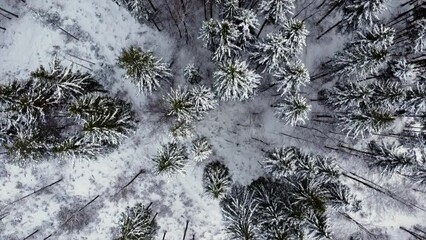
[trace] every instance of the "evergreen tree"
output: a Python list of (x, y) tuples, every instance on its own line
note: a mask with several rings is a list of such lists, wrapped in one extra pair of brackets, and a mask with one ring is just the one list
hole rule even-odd
[(140, 0), (114, 0), (118, 5), (124, 7), (129, 11), (132, 16), (140, 22), (143, 23), (150, 19), (154, 13), (152, 11), (147, 5), (146, 7), (146, 1)]
[(46, 70), (42, 65), (35, 71), (31, 73), (31, 77), (37, 81), (41, 81), (45, 83), (45, 87), (52, 91), (55, 98), (62, 101), (65, 101), (69, 99), (76, 99), (81, 96), (89, 93), (99, 91), (103, 91), (103, 87), (88, 73), (83, 73), (79, 71), (73, 72), (73, 66), (72, 64), (66, 67), (62, 66), (60, 62), (56, 57), (50, 65), (50, 69)]
[(286, 178), (295, 174), (293, 173), (297, 170), (296, 159), (301, 156), (300, 152), (297, 148), (291, 147), (281, 147), (267, 152), (262, 165), (267, 173), (277, 179)]
[(366, 28), (366, 30), (361, 31), (357, 31), (357, 39), (353, 42), (349, 44), (349, 46), (354, 44), (363, 45), (372, 45), (383, 48), (388, 48), (393, 45), (395, 36), (395, 30), (392, 28), (377, 24), (374, 24), (370, 27)]
[(410, 175), (411, 180), (414, 181), (415, 184), (422, 185), (426, 185), (426, 170), (425, 166), (417, 166), (413, 172)]
[(290, 63), (279, 69), (273, 76), (276, 78), (275, 82), (278, 87), (278, 92), (280, 92), (282, 96), (291, 93), (298, 92), (301, 86), (304, 86), (310, 82), (310, 78), (309, 73), (304, 64), (300, 60), (296, 60), (294, 63)]
[(299, 124), (299, 123), (304, 124), (307, 119), (308, 119), (308, 115), (312, 107), (307, 103), (305, 98), (299, 94), (295, 94), (286, 97), (281, 101), (274, 105), (275, 116), (281, 120), (286, 124), (293, 126)]
[(357, 211), (359, 207), (359, 203), (351, 193), (348, 187), (339, 182), (331, 182), (327, 184), (326, 183), (326, 187), (328, 192), (327, 200), (327, 204), (335, 209), (339, 210), (348, 211)]
[(404, 100), (406, 95), (404, 90), (400, 83), (387, 80), (389, 81), (377, 81), (370, 86), (366, 86), (372, 88), (373, 94), (371, 99), (372, 105), (383, 108), (397, 109), (401, 104)]
[(224, 196), (220, 204), (221, 204), (223, 217), (226, 224), (226, 230), (229, 234), (231, 240), (254, 240), (256, 239), (255, 235), (256, 227), (253, 223), (254, 216), (255, 210), (257, 206), (253, 201), (253, 194), (248, 191), (247, 188), (239, 185), (234, 185), (231, 189), (231, 191)]
[(269, 22), (276, 24), (282, 22), (286, 20), (292, 15), (295, 8), (294, 2), (296, 2), (293, 0), (262, 0), (260, 3), (259, 7), (259, 11), (265, 14), (265, 19)]
[(218, 104), (218, 102), (215, 96), (210, 87), (208, 87), (200, 85), (201, 86), (196, 86), (190, 89), (189, 92), (189, 100), (192, 104), (193, 110), (198, 117), (199, 118), (200, 118), (207, 112), (215, 108)]
[(84, 158), (91, 159), (95, 158), (101, 151), (102, 147), (100, 144), (96, 143), (89, 142), (85, 139), (81, 137), (76, 136), (72, 136), (59, 143), (55, 144), (54, 145), (51, 150), (53, 154), (61, 159), (74, 159), (78, 157), (82, 157)]
[(127, 207), (125, 212), (121, 213), (120, 224), (120, 236), (117, 240), (154, 240), (157, 233), (158, 225), (155, 219), (155, 215), (153, 218), (152, 210), (150, 208), (150, 204), (147, 208), (140, 203), (138, 203), (132, 208)]
[(306, 38), (309, 33), (303, 21), (302, 21), (291, 19), (288, 20), (283, 22), (281, 25), (280, 31), (284, 38), (285, 38), (286, 44), (286, 49), (287, 47), (289, 53), (294, 54), (300, 54), (303, 50), (303, 49), (306, 45)]
[(414, 21), (413, 26), (415, 26), (411, 29), (410, 33), (410, 37), (412, 41), (412, 44), (414, 53), (422, 53), (426, 51), (426, 17), (425, 19), (424, 17)]
[(308, 228), (310, 239), (319, 240), (329, 239), (333, 239), (331, 233), (329, 225), (327, 216), (323, 213), (313, 213), (308, 219)]
[(417, 70), (415, 69), (415, 65), (413, 64), (408, 63), (406, 59), (405, 58), (401, 58), (391, 62), (391, 67), (390, 65), (392, 75), (400, 81), (403, 82), (408, 83), (417, 78)]
[(375, 45), (369, 44), (356, 44), (351, 47), (347, 48), (344, 52), (340, 52), (336, 54), (336, 56), (332, 62), (333, 66), (333, 74), (341, 78), (346, 77), (355, 77), (359, 79), (363, 79), (370, 74), (377, 74), (378, 70), (387, 62), (389, 53), (388, 48), (379, 47)]
[(252, 70), (249, 69), (246, 63), (238, 60), (232, 61), (227, 61), (223, 63), (219, 64), (219, 68), (214, 74), (215, 81), (214, 83), (214, 87), (221, 100), (227, 101), (230, 100), (238, 100), (242, 101), (247, 99), (253, 95), (255, 90), (258, 86), (260, 82), (261, 77)]
[(426, 111), (426, 85), (421, 83), (419, 83), (414, 87), (409, 88), (406, 92), (406, 98), (403, 105), (403, 109), (409, 112), (417, 114), (417, 113)]
[(387, 175), (391, 175), (396, 172), (400, 173), (404, 173), (408, 169), (413, 168), (417, 163), (416, 159), (416, 155), (414, 151), (405, 149), (400, 145), (394, 144), (388, 144), (384, 142), (379, 143), (372, 141), (368, 144), (368, 148), (372, 156), (369, 165), (372, 168), (377, 168), (382, 174)]
[(193, 127), (186, 121), (177, 121), (175, 124), (170, 127), (170, 134), (173, 139), (178, 140), (183, 140), (183, 139), (191, 137), (193, 134)]
[(104, 109), (104, 112), (94, 112), (86, 116), (83, 120), (82, 132), (85, 138), (91, 142), (96, 143), (100, 143), (113, 145), (117, 145), (133, 131), (135, 127), (134, 117), (129, 105), (122, 102), (121, 104), (117, 104), (113, 107)]
[(345, 21), (343, 21), (340, 27), (342, 31), (349, 32), (358, 29), (362, 27), (367, 27), (372, 26), (375, 20), (379, 20), (378, 15), (386, 9), (385, 5), (388, 0), (353, 0), (343, 6), (343, 13)]
[(222, 163), (218, 161), (214, 161), (206, 165), (203, 176), (203, 184), (205, 191), (211, 195), (215, 198), (222, 198), (225, 193), (227, 192), (231, 185), (231, 178), (229, 174), (229, 169)]
[(382, 131), (389, 127), (393, 123), (395, 119), (394, 115), (390, 111), (383, 109), (365, 107), (364, 109), (347, 112), (343, 112), (337, 116), (339, 122), (338, 123), (342, 130), (347, 132), (347, 135), (353, 135), (353, 137), (363, 136), (367, 133), (377, 133)]
[(16, 133), (11, 141), (3, 145), (8, 155), (12, 157), (19, 165), (26, 162), (38, 162), (48, 153), (49, 145), (45, 143), (42, 135), (38, 129), (34, 129), (26, 127), (18, 127)]
[(200, 37), (199, 37), (203, 42), (203, 46), (209, 50), (213, 52), (215, 52), (219, 45), (219, 40), (218, 38), (220, 29), (219, 28), (219, 24), (216, 20), (212, 19), (211, 19), (207, 21), (203, 21), (202, 26), (200, 32)]
[(179, 85), (179, 87), (175, 89), (171, 89), (169, 93), (166, 95), (165, 100), (167, 107), (167, 113), (165, 113), (169, 116), (175, 116), (180, 121), (190, 121), (194, 118), (194, 114), (193, 103), (190, 98), (190, 92), (185, 88), (181, 88)]
[(202, 137), (200, 136), (193, 140), (191, 147), (191, 151), (194, 157), (194, 160), (198, 162), (200, 162), (206, 159), (213, 153), (212, 146), (206, 137)]
[(223, 7), (222, 14), (223, 18), (229, 20), (233, 19), (241, 10), (239, 7), (240, 1), (241, 0), (223, 0), (222, 3)]
[(237, 44), (239, 33), (236, 26), (232, 23), (226, 20), (224, 20), (219, 23), (218, 28), (217, 36), (216, 36), (218, 44), (217, 48), (214, 53), (213, 60), (218, 62), (222, 62), (235, 56), (237, 51), (242, 50), (235, 44)]
[(175, 142), (171, 142), (164, 145), (163, 144), (161, 149), (158, 154), (153, 160), (156, 165), (155, 173), (160, 174), (164, 174), (170, 177), (176, 173), (183, 173), (183, 168), (188, 159), (188, 157), (186, 152), (186, 148), (182, 145)]
[(324, 213), (326, 209), (326, 203), (328, 191), (322, 185), (322, 184), (312, 179), (306, 178), (297, 178), (293, 180), (292, 185), (294, 186), (294, 190), (290, 194), (295, 203), (300, 205), (304, 207), (308, 213)]
[(167, 78), (171, 76), (170, 71), (166, 64), (160, 60), (153, 56), (152, 52), (146, 52), (141, 49), (137, 47), (132, 46), (127, 49), (123, 49), (118, 59), (118, 66), (126, 70), (125, 77), (129, 79), (137, 85), (141, 93), (143, 91), (149, 93), (161, 86), (160, 81), (167, 81)]
[(114, 109), (116, 104), (114, 100), (110, 97), (105, 95), (95, 94), (89, 94), (80, 97), (70, 103), (68, 109), (67, 109), (70, 116), (74, 117), (79, 120), (85, 119), (92, 115), (101, 115), (108, 109)]
[(344, 110), (348, 109), (359, 108), (361, 104), (365, 104), (367, 102), (372, 98), (373, 92), (371, 88), (360, 84), (355, 82), (338, 82), (333, 88), (324, 90), (325, 91), (320, 92), (321, 98), (327, 106), (333, 109), (340, 110)]
[(200, 70), (198, 66), (196, 66), (193, 64), (189, 64), (185, 67), (184, 72), (184, 77), (187, 82), (191, 84), (196, 84), (200, 82), (201, 80)]
[(246, 9), (240, 9), (240, 11), (237, 11), (235, 16), (234, 17), (233, 21), (235, 24), (239, 32), (239, 35), (237, 39), (237, 46), (238, 46), (242, 49), (244, 49), (251, 43), (256, 39), (257, 27), (258, 29), (259, 23), (256, 15), (252, 10)]

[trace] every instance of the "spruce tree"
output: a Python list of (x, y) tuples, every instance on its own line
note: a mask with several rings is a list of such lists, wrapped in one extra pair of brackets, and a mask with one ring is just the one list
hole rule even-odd
[(260, 3), (259, 7), (259, 11), (265, 14), (265, 18), (267, 21), (275, 24), (283, 22), (289, 18), (293, 13), (294, 9), (295, 9), (294, 0), (262, 0)]
[(414, 21), (413, 26), (414, 26), (411, 30), (409, 35), (412, 42), (413, 49), (414, 53), (422, 53), (426, 51), (426, 18), (421, 18), (419, 19)]
[(406, 97), (404, 102), (403, 103), (403, 109), (409, 112), (416, 114), (420, 112), (425, 112), (426, 110), (426, 84), (419, 83), (414, 87), (410, 87), (406, 92)]
[(196, 84), (200, 82), (201, 80), (200, 70), (199, 67), (193, 64), (188, 64), (184, 69), (184, 77), (187, 82), (191, 84)]
[(211, 143), (210, 143), (206, 137), (200, 136), (198, 137), (192, 141), (191, 150), (193, 156), (195, 161), (200, 162), (210, 157), (210, 156), (213, 152)]
[(194, 114), (193, 103), (190, 98), (190, 92), (186, 89), (188, 88), (181, 87), (179, 86), (178, 88), (174, 89), (172, 88), (168, 94), (166, 95), (165, 100), (167, 107), (167, 115), (176, 117), (178, 121), (190, 121), (194, 118)]
[(231, 178), (229, 173), (229, 169), (222, 163), (218, 161), (214, 161), (207, 164), (204, 170), (203, 177), (203, 185), (206, 192), (211, 195), (215, 198), (222, 198), (225, 193), (227, 192), (231, 185)]
[(140, 92), (145, 92), (150, 93), (154, 90), (161, 86), (161, 81), (166, 81), (171, 76), (170, 71), (166, 64), (160, 60), (154, 57), (152, 53), (148, 51), (144, 51), (140, 48), (134, 46), (130, 46), (129, 48), (122, 50), (118, 59), (118, 66), (122, 68), (126, 71), (125, 77), (129, 79), (138, 86)]
[(372, 154), (369, 165), (371, 168), (375, 168), (379, 170), (382, 174), (387, 175), (391, 175), (395, 173), (405, 173), (406, 171), (411, 172), (410, 169), (416, 166), (417, 162), (415, 152), (411, 150), (405, 149), (400, 145), (394, 143), (390, 144), (383, 142), (378, 143), (375, 141), (371, 141), (368, 145), (368, 151)]
[(338, 82), (335, 86), (330, 89), (327, 89), (321, 92), (320, 93), (321, 98), (328, 107), (338, 110), (355, 109), (359, 108), (361, 104), (365, 104), (372, 98), (373, 92), (371, 88), (355, 82)]
[(306, 38), (309, 33), (303, 21), (296, 20), (292, 19), (288, 19), (290, 20), (284, 21), (281, 25), (280, 32), (283, 36), (285, 38), (286, 44), (286, 49), (287, 47), (289, 53), (294, 55), (299, 54), (303, 51), (303, 49), (306, 45)]
[(155, 173), (159, 174), (166, 175), (170, 177), (176, 173), (183, 173), (183, 168), (188, 159), (185, 146), (179, 143), (174, 142), (170, 142), (163, 145), (160, 151), (159, 149), (158, 155), (153, 158), (153, 160), (156, 165)]
[(299, 60), (297, 60), (294, 62), (286, 65), (278, 70), (274, 75), (275, 79), (276, 78), (275, 82), (278, 88), (277, 91), (281, 93), (281, 96), (291, 93), (298, 92), (302, 86), (304, 86), (310, 82), (310, 78), (309, 73), (304, 64)]
[(78, 157), (82, 157), (88, 159), (93, 159), (97, 157), (102, 151), (102, 147), (100, 144), (87, 141), (85, 138), (77, 136), (73, 136), (67, 138), (63, 141), (59, 143), (54, 143), (51, 150), (53, 154), (61, 159), (74, 159)]
[(236, 15), (234, 16), (233, 21), (235, 24), (239, 32), (239, 35), (237, 39), (237, 44), (236, 45), (240, 47), (242, 49), (244, 49), (249, 46), (249, 44), (253, 43), (256, 38), (257, 29), (259, 25), (256, 14), (251, 10), (247, 9), (240, 9), (240, 11), (237, 11)]
[(418, 73), (416, 69), (414, 64), (409, 64), (405, 58), (400, 58), (402, 59), (398, 59), (391, 62), (390, 70), (393, 76), (399, 80), (400, 81), (405, 83), (409, 83), (415, 79), (416, 79)]
[(281, 120), (286, 124), (293, 126), (299, 124), (304, 124), (307, 119), (308, 119), (308, 115), (311, 109), (311, 107), (307, 102), (306, 98), (297, 93), (286, 97), (282, 100), (277, 103), (273, 106), (275, 114), (275, 116)]
[(210, 87), (208, 87), (200, 85), (201, 86), (196, 86), (190, 89), (189, 92), (189, 101), (191, 102), (193, 110), (199, 119), (206, 113), (209, 111), (214, 109), (218, 104), (218, 102), (213, 92)]
[(193, 128), (191, 124), (189, 122), (185, 121), (178, 121), (170, 127), (170, 134), (173, 139), (179, 141), (189, 138), (193, 135)]
[(154, 240), (157, 233), (158, 225), (152, 212), (150, 205), (146, 207), (141, 204), (142, 203), (138, 203), (133, 207), (127, 207), (126, 211), (121, 214), (120, 223), (120, 236), (117, 240), (141, 240), (139, 239), (148, 240)]
[(343, 112), (337, 116), (338, 120), (338, 124), (342, 130), (347, 132), (347, 135), (351, 135), (355, 137), (361, 136), (362, 138), (367, 132), (368, 134), (375, 133), (379, 133), (384, 130), (388, 128), (394, 122), (395, 118), (394, 114), (389, 111), (385, 109), (376, 108), (372, 107), (365, 107), (360, 110), (355, 110), (348, 112)]
[(294, 174), (297, 169), (296, 161), (301, 155), (300, 151), (296, 148), (292, 147), (281, 147), (267, 152), (262, 164), (266, 172), (273, 177), (277, 179), (285, 178), (290, 176)]
[(356, 44), (361, 45), (365, 44), (369, 45), (373, 45), (379, 47), (385, 48), (389, 48), (394, 42), (395, 34), (395, 30), (392, 28), (384, 26), (384, 25), (375, 24), (370, 27), (367, 27), (365, 30), (361, 31), (357, 31), (357, 39), (349, 44), (350, 45)]
[(201, 29), (199, 38), (203, 41), (203, 46), (209, 50), (213, 52), (215, 52), (219, 45), (219, 38), (218, 40), (219, 32), (219, 24), (214, 18), (211, 19), (207, 21), (203, 21)]
[(372, 26), (375, 20), (379, 20), (378, 15), (383, 12), (386, 8), (385, 4), (386, 4), (387, 0), (353, 0), (343, 6), (343, 14), (345, 21), (342, 22), (340, 29), (346, 32), (348, 32), (359, 29), (362, 27), (367, 27)]
[(254, 93), (255, 89), (259, 86), (261, 77), (252, 70), (250, 70), (245, 62), (237, 60), (232, 61), (227, 61), (223, 63), (219, 64), (218, 69), (214, 74), (214, 87), (220, 99), (225, 101), (232, 100), (237, 100), (242, 101), (247, 99), (251, 97)]
[(254, 215), (257, 205), (253, 201), (253, 194), (248, 191), (247, 188), (239, 185), (234, 185), (231, 189), (222, 199), (221, 203), (220, 203), (225, 224), (226, 224), (226, 231), (229, 235), (231, 240), (256, 240), (255, 232), (257, 227), (253, 224)]
[(231, 22), (226, 20), (222, 20), (218, 26), (218, 30), (216, 38), (217, 38), (218, 44), (213, 56), (213, 60), (219, 62), (225, 61), (237, 55), (237, 52), (241, 49), (237, 44), (239, 33), (236, 26)]

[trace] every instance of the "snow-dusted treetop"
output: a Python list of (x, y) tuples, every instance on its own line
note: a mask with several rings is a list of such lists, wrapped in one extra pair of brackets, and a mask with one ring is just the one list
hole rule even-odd
[(260, 2), (259, 9), (260, 11), (265, 14), (265, 19), (275, 24), (280, 23), (278, 22), (283, 22), (289, 18), (293, 13), (294, 9), (295, 9), (294, 0), (263, 0)]

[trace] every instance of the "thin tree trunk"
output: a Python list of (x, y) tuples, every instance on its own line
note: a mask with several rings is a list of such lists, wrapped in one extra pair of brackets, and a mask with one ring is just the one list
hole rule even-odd
[(205, 21), (209, 20), (207, 18), (207, 13), (206, 0), (203, 0), (203, 5), (204, 17)]
[(34, 235), (40, 230), (38, 229), (36, 230), (29, 235), (22, 240), (27, 240), (28, 239)]
[(210, 6), (210, 18), (213, 18), (213, 1), (215, 0), (209, 0), (210, 2), (209, 1), (210, 5), (209, 8)]
[(4, 31), (6, 31), (6, 28), (0, 26), (0, 29)]
[[(390, 24), (392, 23), (401, 17), (406, 16), (404, 15), (408, 14), (416, 8), (417, 7), (414, 7), (410, 9), (402, 13), (401, 13), (395, 17), (392, 21), (387, 24)], [(389, 26), (394, 26), (392, 25), (391, 25)]]
[(120, 188), (120, 190), (114, 195), (116, 195), (126, 188), (127, 187), (137, 179), (141, 174), (146, 173), (145, 169), (141, 169), (127, 184)]
[(60, 179), (52, 183), (37, 190), (18, 199), (14, 201), (7, 204), (6, 206), (9, 206), (15, 203), (24, 199), (40, 192), (60, 182), (64, 179), (62, 178), (60, 178)]
[(149, 3), (152, 8), (156, 13), (157, 11), (157, 7), (156, 9), (151, 0), (148, 0)]
[(298, 17), (303, 11), (309, 7), (315, 2), (316, 2), (316, 0), (312, 0), (311, 2), (304, 7), (293, 17), (294, 19)]
[(166, 235), (167, 231), (164, 231), (164, 233), (162, 239), (163, 240), (165, 240)]
[(346, 213), (338, 211), (339, 215), (340, 214), (349, 220), (353, 222), (360, 228), (370, 235), (370, 236), (374, 236), (372, 237), (377, 238), (377, 236), (370, 231), (363, 225), (354, 219)]
[(0, 10), (5, 12), (17, 18), (19, 18), (19, 16), (18, 15), (11, 12), (5, 9), (0, 7)]
[(400, 229), (406, 232), (412, 236), (419, 240), (426, 240), (426, 237), (424, 237), (416, 233), (405, 228), (401, 226)]
[(290, 135), (285, 133), (280, 132), (280, 134), (291, 138), (307, 142), (315, 144), (315, 142), (308, 140), (295, 136)]
[(317, 41), (318, 40), (333, 29), (339, 25), (343, 22), (343, 19), (341, 20), (335, 24), (323, 33), (317, 37)]
[(79, 57), (72, 54), (64, 53), (70, 56), (86, 62), (93, 65), (97, 65), (95, 63), (85, 59)]
[(185, 240), (188, 228), (189, 224), (189, 220), (187, 220), (186, 223), (185, 230), (184, 231), (183, 240)]
[(356, 152), (367, 155), (372, 156), (377, 156), (373, 154), (369, 152), (368, 152), (353, 148), (346, 146), (342, 144), (339, 144), (338, 146), (345, 149)]
[(339, 4), (335, 4), (320, 20), (315, 24), (318, 25), (328, 16), (339, 6)]
[[(179, 33), (180, 38), (182, 38), (182, 36), (181, 29), (180, 31), (179, 25), (173, 14), (171, 9), (168, 3), (168, 0), (164, 0), (166, 4), (166, 6), (171, 17)], [(206, 1), (204, 0), (203, 0), (204, 2)]]
[(79, 39), (67, 31), (61, 27), (55, 24), (52, 25), (58, 28), (66, 34), (74, 39), (78, 41), (81, 41)]
[(419, 0), (408, 0), (410, 1), (405, 2), (407, 3), (401, 4), (401, 7), (403, 7), (407, 5), (411, 5), (417, 1)]
[(150, 20), (154, 25), (159, 32), (161, 32), (161, 30), (157, 24), (153, 19), (150, 19)]
[(7, 16), (4, 14), (0, 12), (0, 15), (10, 20), (13, 19), (11, 17)]
[(265, 19), (262, 25), (261, 26), (261, 27), (256, 37), (258, 38), (260, 35), (263, 29), (267, 23), (268, 21), (269, 20)]

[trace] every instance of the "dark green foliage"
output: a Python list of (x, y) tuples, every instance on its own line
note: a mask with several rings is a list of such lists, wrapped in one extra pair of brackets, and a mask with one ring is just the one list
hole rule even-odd
[(153, 160), (155, 162), (156, 166), (155, 172), (158, 174), (164, 174), (170, 177), (174, 174), (179, 172), (183, 172), (183, 168), (188, 160), (188, 157), (185, 146), (179, 143), (173, 142), (169, 142), (171, 143), (164, 144), (160, 150), (157, 156), (154, 157)]
[(206, 165), (203, 176), (203, 184), (206, 192), (210, 194), (215, 198), (220, 198), (227, 192), (231, 185), (231, 178), (229, 173), (229, 169), (222, 163), (218, 161), (214, 161)]
[(150, 207), (151, 205), (144, 207), (140, 202), (131, 208), (127, 206), (126, 211), (121, 214), (120, 225), (120, 237), (116, 240), (154, 240), (156, 236), (158, 227), (157, 223)]

